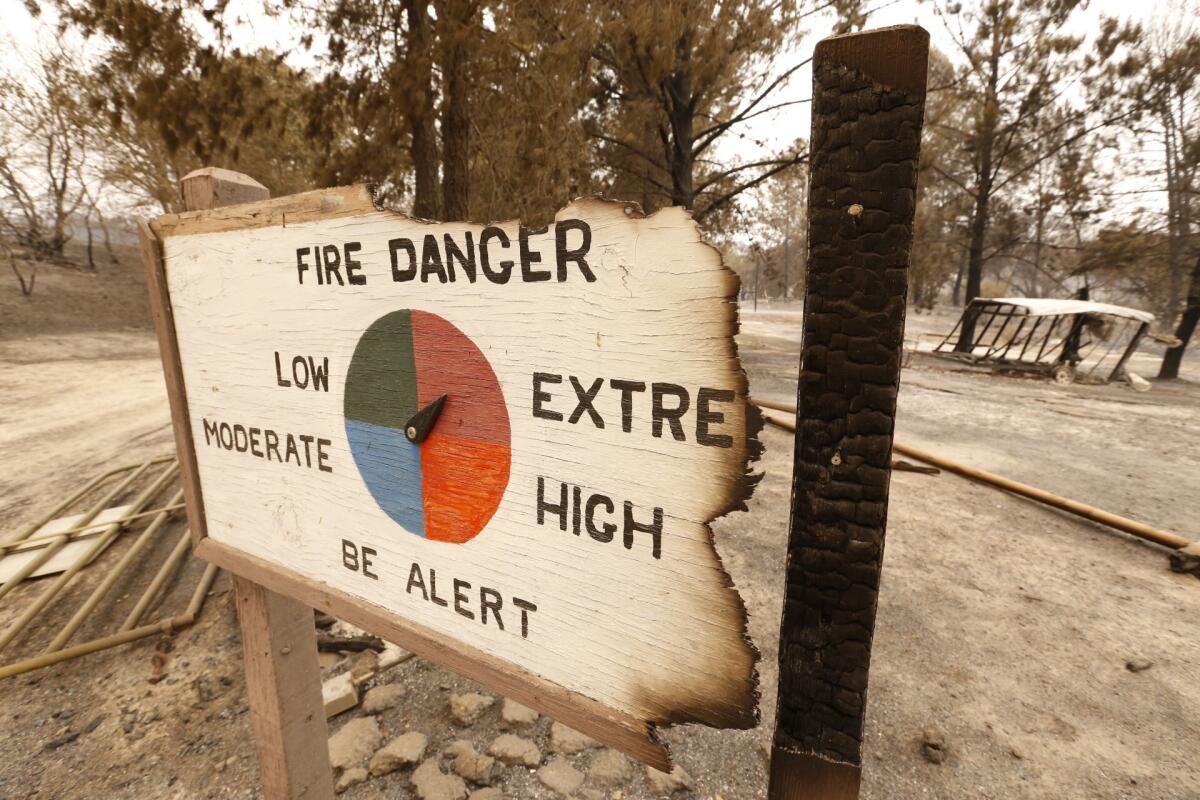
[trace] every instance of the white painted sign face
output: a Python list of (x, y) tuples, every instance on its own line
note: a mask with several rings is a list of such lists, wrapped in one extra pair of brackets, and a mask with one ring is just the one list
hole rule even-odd
[(744, 609), (713, 547), (709, 522), (743, 503), (750, 489), (747, 385), (734, 347), (736, 280), (682, 209), (668, 209), (647, 218), (622, 204), (586, 199), (563, 209), (549, 226), (430, 224), (381, 210), (207, 232), (179, 228), (163, 236), (164, 264), (209, 538), (370, 604), (651, 725), (684, 720), (744, 728), (756, 719), (755, 653), (746, 638)]

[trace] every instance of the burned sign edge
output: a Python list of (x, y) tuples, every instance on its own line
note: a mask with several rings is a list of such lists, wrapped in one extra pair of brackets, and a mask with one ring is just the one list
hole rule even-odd
[[(725, 357), (734, 367), (734, 384), (745, 410), (745, 437), (741, 473), (708, 518), (699, 520), (716, 570), (714, 589), (727, 595), (740, 649), (746, 668), (717, 706), (698, 702), (671, 702), (673, 695), (649, 689), (637, 694), (639, 713), (621, 712), (549, 680), (534, 676), (544, 691), (553, 690), (575, 696), (608, 712), (639, 721), (648, 747), (662, 751), (664, 760), (656, 762), (637, 749), (619, 748), (655, 766), (669, 766), (669, 760), (656, 728), (685, 723), (700, 723), (716, 728), (747, 729), (759, 724), (762, 691), (759, 670), (761, 653), (749, 635), (749, 619), (746, 605), (717, 548), (712, 522), (734, 511), (744, 510), (763, 474), (754, 472), (752, 465), (760, 459), (764, 448), (758, 437), (765, 421), (750, 399), (748, 378), (735, 340), (740, 327), (739, 295), (741, 279), (725, 262), (719, 248), (704, 240), (700, 227), (688, 210), (670, 206), (647, 215), (636, 202), (613, 200), (593, 195), (571, 200), (555, 213), (557, 219), (569, 207), (584, 210), (593, 205), (607, 209), (620, 208), (629, 220), (650, 220), (682, 211), (697, 244), (711, 250), (727, 291), (722, 298)], [(277, 227), (382, 212), (403, 221), (424, 225), (481, 224), (468, 222), (448, 223), (416, 218), (378, 203), (373, 187), (360, 184), (201, 211), (161, 216), (148, 224), (146, 232), (158, 239), (160, 284), (151, 300), (165, 305), (167, 331), (179, 380), (177, 392), (171, 391), (173, 419), (177, 399), (187, 442), (177, 441), (177, 447), (190, 463), (185, 475), (198, 500), (193, 518), (193, 538), (197, 553), (237, 573), (232, 564), (251, 565), (256, 558), (234, 547), (208, 539), (190, 421), (167, 284), (162, 244), (169, 237)], [(292, 589), (322, 588), (326, 595), (343, 594), (325, 584), (264, 563), (254, 567), (253, 579), (267, 575), (287, 583), (287, 595), (303, 597)], [(384, 610), (373, 613), (370, 602), (345, 595), (345, 603), (359, 602), (362, 611), (401, 631), (407, 623), (398, 615)], [(486, 684), (486, 668), (479, 671), (484, 677), (461, 668), (455, 659), (434, 658)], [(511, 672), (535, 675), (517, 664), (488, 655)], [(536, 691), (527, 696), (531, 706), (539, 707)], [(494, 224), (521, 223), (514, 219)]]
[(622, 202), (594, 196), (573, 200), (572, 205), (593, 201), (598, 203), (623, 205), (627, 217), (650, 220), (662, 214), (682, 211), (696, 236), (697, 243), (711, 251), (729, 286), (723, 299), (724, 323), (727, 329), (724, 338), (728, 348), (726, 358), (736, 365), (735, 376), (736, 390), (745, 403), (745, 436), (742, 472), (729, 496), (702, 525), (708, 546), (718, 570), (718, 586), (731, 593), (735, 603), (741, 640), (749, 665), (749, 674), (741, 682), (740, 700), (729, 706), (733, 713), (709, 707), (702, 710), (687, 707), (672, 709), (659, 724), (667, 727), (679, 724), (698, 723), (724, 729), (748, 729), (756, 727), (761, 720), (762, 687), (760, 670), (761, 652), (750, 636), (748, 608), (717, 547), (713, 522), (736, 511), (748, 511), (747, 503), (763, 477), (763, 473), (754, 471), (753, 465), (763, 457), (764, 445), (758, 435), (766, 423), (760, 410), (750, 399), (748, 375), (742, 363), (736, 338), (741, 326), (739, 301), (741, 277), (727, 265), (720, 249), (706, 240), (690, 209), (671, 207), (659, 209), (648, 216), (637, 202)]

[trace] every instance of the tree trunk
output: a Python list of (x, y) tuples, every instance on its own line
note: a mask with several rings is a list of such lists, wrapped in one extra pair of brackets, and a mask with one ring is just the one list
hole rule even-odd
[(1181, 203), (1187, 202), (1180, 191), (1178, 171), (1178, 164), (1176, 160), (1177, 144), (1175, 133), (1174, 119), (1167, 104), (1161, 112), (1164, 129), (1165, 171), (1167, 186), (1167, 210), (1168, 264), (1167, 296), (1165, 306), (1165, 320), (1167, 325), (1173, 324), (1178, 314), (1182, 290), (1183, 257), (1184, 235), (1180, 229), (1181, 213)]
[[(999, 109), (998, 87), (1001, 49), (1000, 12), (998, 7), (992, 11), (992, 47), (989, 61), (988, 88), (984, 103), (983, 118), (980, 123), (979, 150), (979, 159), (976, 170), (976, 201), (971, 222), (971, 234), (968, 255), (967, 281), (965, 303), (969, 305), (980, 294), (982, 281), (983, 253), (989, 221), (990, 196), (993, 184), (992, 163)], [(960, 335), (955, 347), (956, 352), (972, 352), (975, 331), (976, 315), (968, 314), (963, 317)]]
[(114, 251), (111, 240), (111, 234), (105, 218), (103, 214), (98, 212), (98, 220), (102, 230), (105, 249), (108, 254), (110, 263), (114, 264), (119, 263), (119, 259)]
[(783, 285), (782, 298), (785, 303), (789, 300), (790, 270), (790, 216), (788, 223), (789, 230), (785, 235), (783, 246)]
[(435, 127), (432, 60), (432, 40), (427, 0), (404, 0), (408, 24), (406, 65), (413, 87), (409, 113), (411, 132), (410, 152), (414, 171), (414, 199), (412, 212), (415, 217), (425, 219), (437, 219), (439, 215), (437, 190), (438, 174), (438, 152)]
[(694, 116), (694, 102), (690, 69), (690, 59), (691, 55), (689, 37), (685, 35), (678, 40), (676, 48), (679, 65), (667, 83), (667, 91), (670, 101), (668, 112), (671, 129), (670, 170), (672, 185), (672, 203), (690, 209), (694, 209), (695, 199), (693, 176), (694, 158), (693, 154), (694, 140), (693, 130)]
[(91, 218), (90, 214), (84, 219), (87, 235), (86, 254), (89, 268), (92, 272), (96, 270), (93, 247), (94, 241), (94, 237), (91, 225)]
[(1162, 379), (1173, 379), (1178, 378), (1183, 356), (1191, 338), (1200, 322), (1200, 256), (1198, 256), (1193, 267), (1186, 306), (1175, 333), (1180, 342), (1178, 346), (1170, 348), (1165, 353), (1158, 377)]
[(1035, 230), (1034, 252), (1033, 254), (1034, 272), (1031, 279), (1031, 286), (1035, 288), (1032, 296), (1040, 296), (1040, 286), (1042, 271), (1043, 240), (1045, 236), (1045, 222), (1048, 211), (1041, 189), (1041, 172), (1039, 169), (1039, 177), (1038, 190), (1039, 194)]
[[(972, 218), (970, 243), (968, 253), (966, 291), (963, 305), (969, 305), (972, 300), (979, 296), (981, 289), (983, 254), (988, 222), (990, 185), (981, 184)], [(969, 314), (964, 316), (959, 338), (955, 346), (955, 352), (971, 352), (975, 333), (976, 316)]]
[(470, 182), (469, 157), (470, 142), (468, 52), (465, 44), (474, 9), (460, 0), (449, 0), (438, 4), (439, 24), (445, 24), (441, 37), (442, 71), (445, 83), (442, 120), (443, 153), (442, 214), (444, 221), (466, 221), (469, 217)]

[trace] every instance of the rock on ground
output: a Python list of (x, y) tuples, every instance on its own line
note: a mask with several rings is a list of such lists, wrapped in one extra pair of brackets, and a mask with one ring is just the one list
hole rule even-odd
[(366, 694), (361, 705), (365, 713), (372, 714), (378, 713), (397, 705), (407, 692), (401, 684), (392, 683), (372, 688)]
[(338, 664), (342, 660), (342, 656), (338, 653), (320, 651), (318, 654), (318, 663), (323, 670)]
[(376, 776), (390, 773), (404, 766), (417, 763), (423, 755), (428, 741), (425, 734), (418, 732), (408, 732), (394, 739), (372, 756), (369, 765), (370, 774)]
[(361, 652), (354, 658), (350, 672), (354, 683), (358, 684), (375, 674), (379, 667), (379, 657), (374, 651), (369, 649)]
[(468, 798), (468, 800), (503, 800), (503, 794), (499, 789), (488, 787), (473, 791)]
[(492, 696), (472, 692), (460, 694), (450, 694), (449, 699), (451, 714), (454, 720), (461, 725), (469, 725), (475, 722), (489, 708), (494, 704), (495, 700)]
[(598, 786), (607, 787), (612, 787), (620, 785), (626, 781), (630, 774), (629, 760), (625, 755), (615, 750), (605, 748), (594, 755), (587, 770), (587, 776), (590, 782)]
[(456, 775), (449, 775), (441, 772), (436, 759), (429, 759), (422, 763), (413, 773), (411, 777), (411, 782), (418, 796), (423, 800), (465, 800), (468, 794), (465, 782)]
[(382, 739), (382, 733), (375, 717), (369, 716), (352, 719), (330, 737), (328, 742), (331, 766), (335, 768), (346, 768), (358, 765), (375, 751)]
[(366, 781), (368, 777), (368, 770), (360, 766), (350, 768), (344, 771), (336, 783), (335, 790), (337, 793), (341, 793), (353, 786)]
[(583, 773), (576, 769), (562, 756), (558, 756), (537, 771), (537, 779), (548, 788), (565, 797), (569, 796), (581, 786), (584, 778)]
[(936, 728), (930, 727), (923, 732), (921, 746), (922, 754), (926, 760), (932, 763), (939, 764), (944, 761), (946, 754), (946, 743), (944, 734)]
[(571, 754), (582, 752), (588, 749), (598, 746), (598, 742), (584, 734), (558, 722), (554, 722), (551, 728), (550, 748), (553, 752)]
[(507, 726), (514, 727), (533, 724), (540, 717), (537, 712), (511, 699), (505, 698), (501, 710), (501, 719)]
[(489, 755), (478, 753), (471, 742), (466, 740), (456, 740), (449, 745), (442, 751), (447, 755), (453, 757), (452, 768), (454, 772), (465, 779), (474, 783), (486, 785), (491, 783), (497, 776), (498, 771), (496, 759)]
[(535, 767), (540, 763), (541, 757), (540, 751), (534, 742), (528, 739), (511, 734), (501, 734), (488, 747), (488, 754), (509, 765), (523, 765), (529, 767)]
[(382, 672), (413, 657), (412, 653), (390, 642), (385, 642), (385, 647), (384, 651), (378, 654), (378, 671)]
[(669, 774), (648, 766), (646, 768), (646, 780), (654, 794), (670, 796), (678, 791), (690, 790), (692, 786), (691, 776), (677, 763)]

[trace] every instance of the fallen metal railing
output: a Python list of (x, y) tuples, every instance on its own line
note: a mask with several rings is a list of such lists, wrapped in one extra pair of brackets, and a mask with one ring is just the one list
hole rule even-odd
[[(0, 586), (1, 601), (72, 542), (87, 541), (76, 556), (17, 615), (0, 636), (0, 651), (36, 628), (36, 624), (82, 570), (136, 523), (147, 522), (145, 527), (108, 570), (41, 653), (0, 667), (0, 679), (9, 677), (159, 633), (167, 633), (193, 624), (215, 579), (218, 568), (208, 565), (197, 583), (184, 612), (147, 624), (139, 624), (190, 551), (190, 534), (185, 528), (116, 632), (68, 647), (68, 643), (113, 591), (122, 576), (156, 540), (177, 512), (184, 508), (182, 491), (177, 489), (165, 505), (148, 508), (178, 477), (178, 464), (172, 454), (111, 469), (99, 475), (48, 512), (13, 535), (0, 537), (0, 559), (27, 551), (35, 554)], [(102, 490), (103, 494), (67, 529), (36, 535), (86, 498)], [(146, 478), (150, 482), (128, 503), (126, 512), (112, 519), (95, 520), (131, 491)]]

